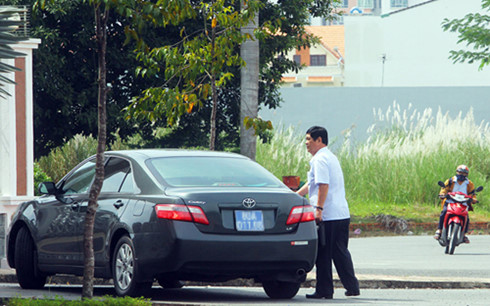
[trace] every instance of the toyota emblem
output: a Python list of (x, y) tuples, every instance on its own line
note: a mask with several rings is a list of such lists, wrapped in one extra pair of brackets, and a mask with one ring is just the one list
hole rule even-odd
[(242, 201), (242, 205), (246, 208), (252, 208), (256, 205), (256, 201), (254, 199), (250, 198), (246, 198)]

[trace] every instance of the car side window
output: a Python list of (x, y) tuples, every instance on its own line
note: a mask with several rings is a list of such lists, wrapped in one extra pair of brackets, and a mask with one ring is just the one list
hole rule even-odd
[(121, 188), (123, 184), (127, 179), (128, 173), (130, 173), (130, 163), (126, 160), (119, 158), (111, 157), (105, 167), (104, 181), (102, 187), (101, 192), (110, 192), (112, 193), (117, 192), (121, 192)]
[(81, 166), (69, 177), (64, 181), (62, 189), (64, 194), (73, 194), (84, 193), (88, 192), (95, 175), (95, 159), (94, 159), (87, 162)]
[(132, 174), (131, 170), (130, 168), (125, 178), (120, 190), (121, 193), (135, 193), (135, 189), (133, 177), (133, 172)]

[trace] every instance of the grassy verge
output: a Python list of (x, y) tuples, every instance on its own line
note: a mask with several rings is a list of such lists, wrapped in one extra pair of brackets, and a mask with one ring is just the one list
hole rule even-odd
[(143, 306), (152, 305), (149, 299), (141, 298), (134, 298), (128, 297), (118, 298), (107, 295), (103, 297), (94, 297), (93, 299), (75, 300), (67, 300), (60, 296), (57, 296), (53, 298), (47, 297), (39, 298), (26, 298), (18, 297), (10, 299), (6, 299), (2, 301), (2, 305), (11, 306), (42, 306), (46, 305), (53, 306), (87, 306), (96, 305), (119, 306), (124, 306), (128, 305), (135, 306)]

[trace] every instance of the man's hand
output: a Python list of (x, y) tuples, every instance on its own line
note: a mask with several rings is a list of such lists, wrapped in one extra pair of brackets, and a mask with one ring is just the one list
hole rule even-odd
[(315, 220), (318, 225), (321, 221), (322, 223), (322, 210), (318, 209), (315, 209)]

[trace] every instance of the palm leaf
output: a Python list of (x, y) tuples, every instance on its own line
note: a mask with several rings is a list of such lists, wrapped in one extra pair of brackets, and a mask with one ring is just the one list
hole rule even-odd
[[(0, 60), (7, 59), (13, 59), (25, 54), (14, 51), (11, 45), (16, 44), (17, 42), (26, 39), (21, 37), (17, 36), (12, 33), (17, 28), (22, 25), (22, 21), (18, 18), (19, 14), (25, 11), (14, 7), (5, 7), (0, 7)], [(7, 84), (15, 84), (14, 81), (4, 75), (0, 75), (0, 97), (4, 98), (11, 95), (3, 88)], [(0, 61), (0, 73), (6, 73), (21, 70), (13, 66)]]

